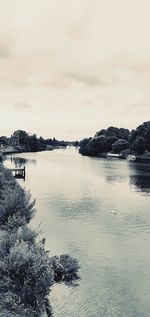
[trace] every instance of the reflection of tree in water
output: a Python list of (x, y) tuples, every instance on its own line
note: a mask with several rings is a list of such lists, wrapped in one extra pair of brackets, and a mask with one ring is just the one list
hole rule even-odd
[(128, 174), (129, 170), (128, 171), (128, 166), (125, 161), (122, 161), (113, 159), (107, 160), (105, 158), (105, 160), (101, 162), (103, 162), (102, 167), (103, 168), (102, 171), (103, 174), (106, 182), (109, 183), (120, 183), (124, 182), (128, 178)]
[(127, 177), (128, 176), (120, 175), (109, 175), (111, 176), (108, 175), (104, 177), (106, 178), (105, 179), (107, 183), (117, 183), (115, 182), (119, 183), (123, 182)]
[[(130, 176), (130, 184), (131, 186), (135, 186), (137, 190), (143, 192), (150, 193), (150, 165), (142, 164), (138, 164), (132, 163), (134, 164), (130, 165), (130, 170), (131, 168), (132, 174)], [(133, 173), (134, 171), (134, 175)]]
[(23, 158), (15, 157), (11, 157), (10, 159), (12, 164), (13, 162), (16, 167), (21, 167), (25, 165), (26, 164), (26, 160)]
[(130, 178), (130, 184), (135, 186), (139, 191), (146, 192), (150, 193), (150, 176), (148, 177), (136, 175), (132, 176)]
[(16, 167), (21, 167), (27, 165), (29, 163), (36, 164), (36, 160), (32, 160), (19, 157), (10, 157), (11, 164), (12, 162), (15, 166)]
[(150, 193), (150, 164), (144, 164), (130, 163), (127, 165), (115, 165), (117, 166), (112, 165), (108, 166), (108, 164), (103, 166), (104, 167), (105, 177), (106, 182), (111, 183), (109, 184), (117, 183), (121, 183), (129, 179), (129, 184), (134, 187), (136, 191), (147, 192), (145, 193)]

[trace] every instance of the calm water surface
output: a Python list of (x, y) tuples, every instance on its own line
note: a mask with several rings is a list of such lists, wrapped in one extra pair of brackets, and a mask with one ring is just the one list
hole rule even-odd
[[(54, 317), (150, 317), (150, 170), (147, 166), (134, 164), (130, 165), (126, 161), (108, 160), (84, 157), (78, 154), (77, 150), (73, 149), (57, 150), (51, 152), (31, 153), (22, 154), (13, 156), (16, 162), (8, 160), (4, 163), (8, 166), (20, 163), (19, 157), (26, 166), (26, 181), (19, 180), (20, 184), (31, 190), (32, 197), (36, 199), (37, 213), (31, 225), (36, 228), (40, 227), (42, 234), (47, 240), (46, 247), (53, 254), (69, 253), (70, 255), (79, 259), (81, 267), (80, 272), (81, 279), (78, 287), (71, 287), (60, 285), (53, 287), (50, 297), (53, 307)], [(110, 211), (116, 211), (116, 215)]]

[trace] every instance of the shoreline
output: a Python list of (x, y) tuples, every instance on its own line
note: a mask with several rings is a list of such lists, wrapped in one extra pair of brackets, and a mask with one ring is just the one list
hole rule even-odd
[(4, 148), (1, 148), (0, 150), (0, 154), (5, 156), (5, 155), (26, 153), (35, 153), (48, 151), (52, 151), (56, 149), (64, 149), (67, 147), (65, 146), (48, 146), (44, 149), (40, 149), (35, 151), (31, 151), (31, 149), (28, 149), (24, 147), (20, 146), (16, 147), (18, 146), (8, 146)]
[(52, 310), (48, 299), (48, 295), (53, 284), (61, 282), (70, 283), (78, 279), (77, 273), (79, 268), (78, 261), (67, 255), (54, 256), (50, 256), (44, 246), (45, 242), (45, 238), (41, 239), (39, 233), (31, 229), (29, 225), (31, 220), (35, 215), (36, 211), (34, 207), (36, 201), (31, 199), (31, 194), (23, 189), (14, 178), (9, 170), (1, 162), (0, 167), (0, 183), (2, 184), (0, 190), (0, 207), (1, 211), (0, 216), (0, 268), (1, 278), (0, 299), (0, 312), (5, 316), (17, 317), (21, 315), (23, 317), (40, 317), (42, 312), (48, 315), (46, 316), (51, 316)]

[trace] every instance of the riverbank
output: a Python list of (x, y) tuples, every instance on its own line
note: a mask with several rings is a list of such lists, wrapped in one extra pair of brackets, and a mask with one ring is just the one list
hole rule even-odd
[(39, 137), (35, 134), (31, 134), (26, 132), (26, 131), (21, 130), (17, 130), (10, 136), (12, 137), (1, 136), (0, 139), (0, 150), (2, 154), (9, 154), (18, 153), (31, 152), (46, 151), (50, 151), (54, 149), (65, 148), (68, 146), (76, 146), (78, 145), (78, 141), (66, 141), (62, 140), (60, 141), (54, 138), (50, 138), (44, 139), (43, 137)]
[(0, 315), (6, 317), (16, 317), (20, 316), (24, 317), (41, 316), (41, 313), (46, 312), (49, 317), (51, 314), (51, 307), (47, 297), (53, 284), (61, 281), (65, 282), (72, 281), (77, 278), (78, 264), (76, 260), (71, 258), (67, 255), (57, 256), (50, 257), (49, 253), (44, 249), (45, 239), (41, 240), (39, 234), (30, 228), (29, 224), (36, 212), (34, 207), (35, 201), (32, 201), (30, 193), (23, 190), (13, 177), (10, 171), (4, 168), (3, 164), (0, 164), (0, 250)]
[(16, 146), (12, 146), (6, 145), (8, 146), (4, 146), (0, 148), (0, 154), (5, 155), (21, 153), (32, 152), (50, 151), (52, 151), (56, 149), (62, 149), (67, 147), (65, 146), (55, 146), (49, 145), (45, 146), (45, 148), (34, 151), (31, 151), (31, 149), (29, 149), (25, 146), (20, 146), (22, 145)]

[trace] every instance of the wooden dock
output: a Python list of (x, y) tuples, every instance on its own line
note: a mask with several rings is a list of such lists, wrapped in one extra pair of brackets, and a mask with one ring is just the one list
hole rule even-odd
[(24, 168), (17, 168), (9, 169), (12, 173), (14, 177), (20, 179), (21, 178), (25, 180), (26, 172), (25, 166)]

